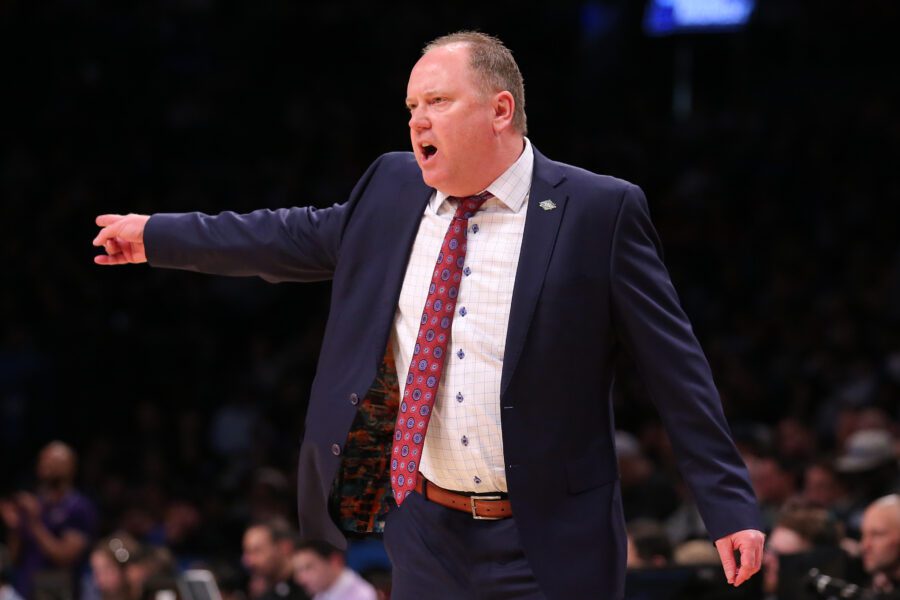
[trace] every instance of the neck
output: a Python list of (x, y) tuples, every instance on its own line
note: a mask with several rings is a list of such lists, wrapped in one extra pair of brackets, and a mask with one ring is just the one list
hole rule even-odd
[(525, 143), (524, 136), (518, 133), (511, 133), (507, 135), (502, 135), (499, 142), (498, 161), (499, 166), (498, 171), (491, 180), (491, 182), (495, 180), (514, 164), (521, 155), (525, 147)]
[(492, 167), (486, 172), (483, 181), (477, 182), (477, 188), (468, 193), (462, 194), (450, 194), (458, 197), (469, 196), (480, 193), (496, 180), (516, 162), (524, 150), (525, 146), (524, 136), (518, 133), (509, 133), (500, 135), (497, 141), (497, 151), (495, 155), (496, 158), (490, 163)]
[(331, 589), (336, 583), (345, 570), (343, 566), (335, 569), (332, 573), (332, 576), (328, 582), (326, 589)]

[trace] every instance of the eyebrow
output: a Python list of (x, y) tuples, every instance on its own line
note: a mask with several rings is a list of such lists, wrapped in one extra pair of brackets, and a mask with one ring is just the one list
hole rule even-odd
[[(433, 89), (429, 89), (421, 94), (426, 97), (439, 95), (442, 96), (446, 96), (448, 92), (437, 89), (431, 88)], [(405, 101), (405, 103), (407, 106), (410, 104), (411, 100), (408, 96)]]

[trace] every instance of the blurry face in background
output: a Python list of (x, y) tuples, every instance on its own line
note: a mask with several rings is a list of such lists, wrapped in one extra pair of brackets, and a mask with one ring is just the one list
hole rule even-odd
[(804, 477), (804, 484), (803, 495), (805, 499), (819, 506), (827, 508), (833, 507), (843, 496), (845, 492), (840, 482), (832, 472), (820, 466), (814, 465), (806, 469)]
[(90, 557), (90, 562), (94, 581), (100, 593), (103, 595), (115, 594), (120, 592), (124, 589), (125, 583), (124, 573), (117, 561), (106, 552), (100, 551), (94, 551)]
[(308, 550), (300, 550), (294, 554), (292, 561), (295, 582), (302, 587), (311, 596), (322, 592), (330, 588), (343, 570), (343, 566), (340, 560), (335, 558), (325, 559), (315, 552)]
[(408, 84), (406, 103), (410, 113), (409, 127), (413, 151), (426, 184), (450, 195), (465, 196), (480, 192), (494, 180), (491, 176), (497, 164), (497, 142), (494, 127), (494, 110), (491, 96), (481, 89), (469, 67), (469, 49), (466, 44), (456, 43), (433, 49), (423, 56), (412, 69)]
[(252, 527), (245, 532), (243, 543), (243, 554), (242, 561), (245, 567), (252, 573), (263, 577), (270, 581), (275, 581), (279, 575), (281, 563), (281, 557), (269, 531), (263, 527)]
[(779, 571), (778, 557), (807, 551), (811, 549), (811, 544), (794, 531), (788, 528), (776, 526), (772, 531), (767, 541), (763, 559), (763, 584), (764, 590), (768, 595), (777, 592)]
[(794, 487), (791, 475), (782, 469), (778, 462), (770, 458), (760, 458), (748, 463), (751, 480), (759, 502), (763, 504), (780, 504), (794, 492)]
[(74, 477), (75, 467), (75, 457), (71, 450), (62, 443), (51, 443), (40, 452), (36, 468), (36, 476), (41, 486), (45, 491), (58, 492), (62, 491), (70, 484)]
[(886, 573), (892, 576), (900, 569), (900, 505), (874, 505), (867, 509), (863, 517), (862, 525), (861, 550), (863, 565), (867, 573), (872, 574), (880, 572)]

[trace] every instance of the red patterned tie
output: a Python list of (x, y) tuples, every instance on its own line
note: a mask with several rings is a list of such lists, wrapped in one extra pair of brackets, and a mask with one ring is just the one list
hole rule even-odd
[(466, 236), (468, 220), (492, 194), (486, 192), (461, 199), (445, 236), (436, 264), (422, 316), (403, 395), (398, 412), (391, 458), (391, 482), (395, 500), (399, 506), (415, 487), (424, 439), (442, 375), (466, 253)]

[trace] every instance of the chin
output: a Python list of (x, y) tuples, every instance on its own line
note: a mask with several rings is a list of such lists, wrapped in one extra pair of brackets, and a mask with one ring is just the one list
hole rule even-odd
[(443, 189), (443, 185), (447, 182), (438, 175), (434, 173), (429, 173), (422, 169), (422, 174), (424, 182), (430, 187), (437, 189)]

